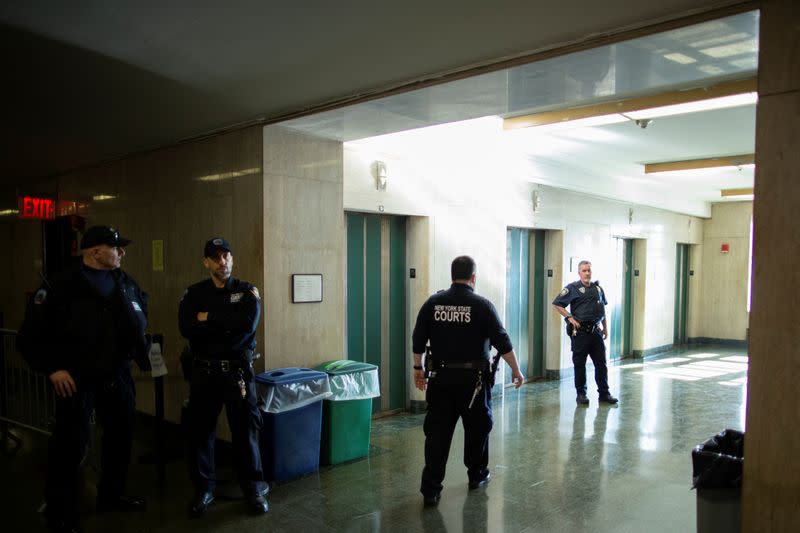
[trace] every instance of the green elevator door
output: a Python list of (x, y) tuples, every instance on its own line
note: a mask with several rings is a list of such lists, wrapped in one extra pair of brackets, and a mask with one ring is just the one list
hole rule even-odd
[[(544, 296), (544, 232), (510, 227), (507, 231), (507, 248), (506, 311), (505, 325), (518, 358), (522, 374), (529, 379), (542, 377), (544, 373), (544, 346), (543, 342)], [(506, 367), (506, 384), (511, 380), (510, 368)]]
[(609, 326), (610, 330), (609, 349), (609, 359), (617, 359), (629, 355), (631, 351), (632, 302), (633, 250), (633, 240), (629, 239), (615, 238), (614, 263), (614, 275), (611, 281), (605, 289), (610, 309)]
[(687, 340), (686, 333), (687, 311), (688, 287), (689, 244), (676, 243), (676, 261), (675, 294), (674, 327), (673, 343), (676, 345), (686, 344)]
[(378, 366), (381, 386), (381, 397), (373, 400), (373, 412), (401, 409), (405, 406), (406, 392), (405, 295), (405, 262), (406, 218), (347, 212), (346, 216), (347, 236), (347, 262), (346, 291), (347, 359), (370, 363)]

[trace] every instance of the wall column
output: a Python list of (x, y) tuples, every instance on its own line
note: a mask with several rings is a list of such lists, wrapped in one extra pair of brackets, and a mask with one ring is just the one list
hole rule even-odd
[(757, 112), (756, 160), (754, 214), (754, 263), (751, 312), (744, 484), (743, 491), (743, 532), (792, 531), (800, 521), (800, 478), (797, 458), (800, 453), (800, 410), (797, 398), (797, 387), (800, 382), (800, 355), (797, 336), (797, 318), (800, 314), (800, 300), (795, 289), (800, 285), (800, 270), (796, 265), (800, 252), (800, 226), (797, 222), (797, 207), (800, 203), (800, 154), (797, 138), (800, 122), (800, 5), (795, 0), (766, 0), (762, 3), (759, 62), (759, 102)]

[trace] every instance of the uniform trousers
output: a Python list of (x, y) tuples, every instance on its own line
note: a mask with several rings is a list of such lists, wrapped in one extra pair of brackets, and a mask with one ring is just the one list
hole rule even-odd
[(93, 410), (102, 429), (100, 464), (101, 472), (97, 490), (97, 499), (111, 501), (122, 495), (125, 486), (131, 454), (135, 408), (135, 389), (128, 362), (121, 365), (114, 373), (103, 377), (73, 377), (76, 381), (76, 393), (67, 398), (56, 397), (55, 414), (55, 425), (48, 443), (48, 466), (45, 486), (46, 514), (50, 520), (76, 521), (78, 512), (77, 497), (81, 475), (81, 466), (87, 452), (90, 436), (90, 418)]
[(493, 425), (491, 391), (485, 382), (474, 401), (472, 407), (467, 409), (475, 389), (475, 382), (460, 384), (449, 384), (437, 383), (437, 377), (429, 380), (426, 394), (427, 412), (424, 423), (425, 443), (425, 466), (423, 470), (420, 492), (425, 496), (435, 496), (441, 492), (451, 443), (456, 424), (460, 417), (464, 430), (464, 461), (470, 481), (479, 481), (488, 475), (488, 451), (489, 435)]
[(600, 396), (607, 395), (609, 391), (607, 372), (605, 343), (601, 333), (578, 331), (577, 335), (570, 336), (572, 346), (574, 371), (574, 382), (577, 393), (585, 395), (587, 391), (586, 374), (586, 365), (587, 355), (591, 357), (594, 367), (596, 385)]
[[(196, 490), (201, 492), (214, 491), (216, 484), (215, 447), (217, 419), (224, 404), (231, 433), (235, 467), (241, 488), (245, 495), (263, 491), (266, 487), (263, 475), (259, 444), (262, 421), (257, 401), (253, 369), (247, 366), (241, 371), (234, 369), (224, 372), (196, 367), (192, 370), (189, 407), (187, 414), (189, 473)], [(242, 398), (239, 382), (240, 375), (245, 383), (246, 397)]]

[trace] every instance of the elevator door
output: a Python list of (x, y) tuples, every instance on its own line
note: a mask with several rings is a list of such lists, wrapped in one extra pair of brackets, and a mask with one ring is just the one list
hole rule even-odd
[(673, 343), (676, 345), (686, 344), (687, 340), (686, 335), (688, 288), (689, 244), (676, 243), (676, 261), (675, 294), (674, 327)]
[(406, 368), (405, 317), (406, 313), (405, 290), (405, 259), (406, 219), (402, 217), (376, 215), (348, 212), (346, 216), (347, 234), (347, 268), (346, 287), (347, 359), (375, 364), (379, 368), (381, 396), (373, 401), (373, 412), (396, 410), (405, 407), (406, 395), (405, 385)]
[[(529, 380), (544, 376), (544, 366), (544, 231), (515, 228), (508, 228), (507, 233), (507, 271), (506, 314), (505, 325), (518, 358), (522, 374)], [(506, 384), (511, 380), (510, 369), (506, 369)]]
[(629, 239), (617, 238), (615, 240), (613, 277), (607, 289), (607, 298), (609, 302), (610, 312), (609, 327), (610, 331), (609, 348), (609, 359), (617, 359), (631, 354), (632, 298), (632, 284), (633, 240)]

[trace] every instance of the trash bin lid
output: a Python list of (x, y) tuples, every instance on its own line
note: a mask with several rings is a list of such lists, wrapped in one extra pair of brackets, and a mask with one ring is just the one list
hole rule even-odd
[(268, 385), (284, 385), (292, 383), (299, 383), (312, 380), (326, 379), (327, 375), (325, 373), (306, 368), (294, 367), (273, 369), (256, 375), (255, 379), (257, 383)]
[(368, 371), (376, 369), (376, 365), (358, 361), (350, 360), (334, 360), (318, 365), (314, 370), (325, 372), (330, 375), (335, 375), (356, 373)]

